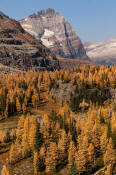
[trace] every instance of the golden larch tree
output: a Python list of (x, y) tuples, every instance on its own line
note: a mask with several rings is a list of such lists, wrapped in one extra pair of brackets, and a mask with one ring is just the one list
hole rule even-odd
[(104, 155), (104, 164), (110, 163), (110, 162), (115, 160), (115, 151), (114, 150), (112, 138), (110, 138), (108, 143), (107, 146), (106, 151)]

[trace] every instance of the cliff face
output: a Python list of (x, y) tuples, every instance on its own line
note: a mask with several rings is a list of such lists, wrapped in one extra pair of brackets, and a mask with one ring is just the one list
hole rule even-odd
[(50, 50), (43, 45), (42, 43), (37, 40), (32, 36), (26, 32), (24, 30), (21, 26), (19, 22), (16, 21), (9, 18), (2, 13), (0, 11), (0, 63), (4, 65), (12, 67), (16, 67), (23, 70), (33, 69), (34, 70), (42, 70), (46, 69), (49, 70), (53, 70), (57, 68), (59, 68), (59, 62), (56, 58), (54, 54), (52, 54)]
[(40, 39), (45, 46), (49, 48), (56, 54), (64, 58), (78, 58), (82, 59), (89, 60), (86, 54), (86, 52), (84, 48), (82, 43), (79, 38), (74, 31), (71, 26), (65, 19), (65, 18), (58, 13), (56, 12), (52, 9), (47, 9), (49, 10), (43, 10), (37, 13), (30, 16), (25, 19), (19, 21), (23, 28), (32, 35), (38, 39)]

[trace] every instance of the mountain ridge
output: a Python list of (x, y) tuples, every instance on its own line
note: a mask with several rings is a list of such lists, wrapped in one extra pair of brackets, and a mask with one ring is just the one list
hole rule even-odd
[(88, 42), (84, 43), (84, 46), (86, 50), (87, 54), (90, 58), (93, 61), (99, 64), (107, 65), (111, 65), (116, 64), (116, 38), (114, 38), (104, 41), (94, 43), (90, 43)]
[(5, 15), (4, 16), (2, 12), (0, 14), (0, 63), (4, 65), (12, 67), (16, 67), (22, 70), (26, 70), (30, 69), (37, 70), (42, 70), (46, 69), (49, 70), (53, 70), (57, 68), (59, 69), (59, 62), (54, 54), (39, 41), (37, 40), (23, 29), (20, 24), (20, 23), (13, 19), (11, 19)]

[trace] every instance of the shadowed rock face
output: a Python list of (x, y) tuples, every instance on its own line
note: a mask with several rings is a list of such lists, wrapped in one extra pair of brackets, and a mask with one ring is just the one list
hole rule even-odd
[(57, 60), (55, 55), (51, 53), (51, 51), (47, 48), (39, 41), (37, 40), (32, 36), (26, 32), (24, 30), (21, 26), (19, 22), (16, 21), (9, 18), (2, 13), (0, 11), (0, 63), (4, 65), (12, 67), (16, 67), (22, 70), (26, 70), (30, 69), (37, 70), (42, 70), (46, 69), (49, 70), (53, 70), (59, 68), (59, 61)]
[(23, 28), (32, 35), (38, 39), (40, 39), (45, 46), (51, 49), (55, 54), (59, 55), (64, 58), (78, 58), (82, 59), (89, 60), (89, 59), (86, 54), (86, 52), (84, 48), (82, 43), (79, 38), (73, 30), (71, 26), (65, 19), (65, 18), (58, 13), (56, 12), (52, 9), (47, 9), (49, 10), (43, 10), (37, 13), (30, 16), (25, 19), (19, 21)]

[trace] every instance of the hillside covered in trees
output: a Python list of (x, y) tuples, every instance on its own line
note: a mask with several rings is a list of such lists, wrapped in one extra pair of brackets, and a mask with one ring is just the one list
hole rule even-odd
[[(116, 66), (81, 66), (73, 69), (50, 72), (46, 71), (42, 72), (17, 72), (13, 74), (0, 74), (0, 122), (7, 122), (12, 119), (16, 119), (17, 121), (16, 126), (11, 127), (7, 127), (3, 130), (0, 126), (0, 156), (7, 152), (7, 157), (3, 163), (1, 174), (4, 175), (20, 175), (32, 174), (39, 175), (88, 175), (93, 174), (100, 170), (96, 175), (109, 175), (116, 172), (116, 99), (115, 95), (116, 89)], [(26, 169), (22, 169), (21, 166), (29, 160), (29, 163)], [(18, 166), (21, 167), (19, 172)]]

